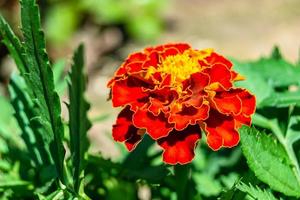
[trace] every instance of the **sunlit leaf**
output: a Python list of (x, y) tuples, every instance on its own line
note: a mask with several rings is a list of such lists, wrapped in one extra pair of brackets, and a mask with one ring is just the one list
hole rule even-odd
[(266, 183), (273, 189), (281, 192), (289, 196), (293, 196), (300, 197), (300, 185), (297, 179), (298, 174), (295, 173), (293, 166), (293, 162), (282, 145), (275, 139), (271, 135), (269, 136), (260, 132), (253, 128), (244, 127), (240, 130), (242, 150), (245, 156), (248, 164), (250, 168), (260, 180)]

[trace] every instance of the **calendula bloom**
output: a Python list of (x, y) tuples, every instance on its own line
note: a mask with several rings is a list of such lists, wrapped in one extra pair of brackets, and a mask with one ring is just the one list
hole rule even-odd
[(163, 159), (166, 164), (185, 164), (191, 162), (194, 156), (194, 150), (201, 137), (201, 129), (205, 132), (208, 146), (215, 151), (223, 147), (235, 147), (239, 141), (239, 135), (237, 130), (242, 124), (251, 125), (251, 116), (255, 110), (255, 97), (245, 89), (234, 87), (233, 83), (244, 78), (233, 70), (231, 62), (211, 49), (199, 50), (192, 49), (188, 44), (178, 43), (147, 48), (143, 51), (131, 54), (120, 67), (107, 85), (111, 90), (111, 96), (114, 107), (122, 107), (123, 109), (118, 116), (112, 132), (115, 141), (124, 142), (128, 150), (132, 151), (142, 139), (144, 134), (148, 134), (163, 150)]

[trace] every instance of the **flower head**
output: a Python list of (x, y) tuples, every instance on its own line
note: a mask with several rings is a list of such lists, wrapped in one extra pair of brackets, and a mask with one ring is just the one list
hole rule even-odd
[(116, 72), (113, 78), (109, 81), (108, 86), (111, 90), (113, 107), (123, 107), (113, 128), (113, 136), (114, 140), (125, 143), (128, 150), (132, 151), (142, 139), (143, 135), (147, 134), (163, 148), (163, 161), (169, 164), (187, 164), (194, 158), (194, 150), (201, 137), (201, 129), (206, 133), (208, 146), (215, 151), (223, 147), (232, 147), (238, 145), (239, 137), (237, 130), (242, 124), (251, 125), (251, 116), (255, 110), (255, 97), (245, 89), (233, 87), (233, 83), (244, 78), (232, 69), (232, 63), (228, 60), (211, 49), (199, 50), (194, 50), (188, 44), (178, 43), (147, 48), (142, 52), (133, 53), (129, 56)]

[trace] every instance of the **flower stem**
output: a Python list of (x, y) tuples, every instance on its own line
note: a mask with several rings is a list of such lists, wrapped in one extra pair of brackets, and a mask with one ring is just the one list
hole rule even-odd
[(174, 168), (176, 185), (176, 189), (177, 199), (180, 200), (185, 200), (188, 195), (188, 191), (187, 189), (188, 183), (191, 177), (191, 165), (189, 164), (185, 164), (187, 165), (175, 165)]

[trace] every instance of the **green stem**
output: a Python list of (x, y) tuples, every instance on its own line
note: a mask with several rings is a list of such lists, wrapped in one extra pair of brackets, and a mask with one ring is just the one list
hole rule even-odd
[(188, 183), (191, 177), (191, 168), (190, 164), (185, 164), (187, 165), (176, 165), (174, 166), (175, 178), (176, 188), (177, 200), (185, 200), (188, 195), (187, 188)]
[(278, 139), (280, 143), (281, 143), (285, 150), (292, 163), (293, 167), (292, 168), (299, 184), (300, 186), (300, 170), (297, 158), (293, 149), (292, 146), (287, 144), (287, 141), (285, 137), (284, 137), (282, 132), (279, 126), (278, 125), (277, 120), (272, 120), (271, 122), (270, 120), (269, 126), (272, 131)]
[(297, 158), (293, 149), (292, 145), (289, 145), (286, 138), (282, 132), (280, 128), (276, 119), (272, 120), (270, 120), (261, 115), (257, 114), (255, 114), (253, 119), (253, 123), (264, 128), (270, 129), (274, 134), (277, 138), (280, 143), (281, 143), (285, 150), (292, 163), (293, 167), (292, 168), (295, 175), (300, 186), (300, 169)]

